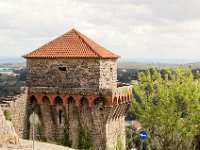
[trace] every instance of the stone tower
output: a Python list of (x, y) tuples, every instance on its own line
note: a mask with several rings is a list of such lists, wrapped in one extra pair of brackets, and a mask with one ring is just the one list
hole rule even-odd
[[(79, 132), (79, 128), (87, 128), (91, 133), (93, 149), (115, 148), (118, 135), (121, 139), (122, 144), (125, 149), (125, 124), (124, 117), (128, 103), (132, 97), (132, 86), (123, 86), (117, 85), (117, 60), (119, 56), (109, 51), (96, 43), (76, 30), (73, 29), (35, 50), (30, 53), (22, 56), (27, 59), (27, 75), (28, 97), (28, 109), (30, 114), (33, 110), (39, 117), (39, 123), (36, 127), (36, 136), (38, 140), (57, 141), (61, 141), (65, 138), (69, 138), (72, 142), (72, 148), (78, 148)], [(28, 125), (29, 131), (27, 138), (31, 135), (30, 125)]]

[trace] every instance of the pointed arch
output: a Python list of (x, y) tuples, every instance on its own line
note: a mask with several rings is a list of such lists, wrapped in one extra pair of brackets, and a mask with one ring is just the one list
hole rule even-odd
[(89, 102), (87, 98), (86, 97), (82, 97), (80, 101), (81, 106), (85, 106), (89, 107)]
[(120, 95), (118, 98), (118, 104), (122, 104), (122, 101)]
[(114, 105), (118, 105), (117, 97), (115, 96), (113, 99), (113, 103)]
[(104, 107), (106, 100), (104, 97), (97, 97), (94, 101), (94, 105), (103, 105)]
[(38, 102), (37, 99), (33, 94), (30, 98), (30, 103), (32, 110), (36, 110), (34, 109), (38, 106)]
[(30, 104), (37, 103), (37, 98), (33, 95), (31, 95), (30, 98)]
[(67, 100), (67, 104), (72, 105), (74, 106), (75, 104), (75, 100), (71, 95)]
[(42, 97), (42, 103), (49, 103), (50, 105), (50, 100), (48, 96), (47, 97), (46, 95)]
[(59, 105), (63, 104), (63, 101), (61, 97), (60, 96), (56, 96), (58, 97), (55, 97), (54, 102), (54, 104), (59, 104)]

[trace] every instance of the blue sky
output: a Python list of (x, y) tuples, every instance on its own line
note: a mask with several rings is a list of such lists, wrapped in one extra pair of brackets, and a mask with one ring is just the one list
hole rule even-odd
[(54, 0), (19, 0), (15, 1), (11, 0), (0, 0), (0, 57), (18, 57), (35, 49), (73, 28), (78, 30), (106, 48), (122, 56), (122, 58), (126, 58), (134, 60), (141, 59), (175, 59), (200, 60), (200, 1), (198, 0), (108, 0)]

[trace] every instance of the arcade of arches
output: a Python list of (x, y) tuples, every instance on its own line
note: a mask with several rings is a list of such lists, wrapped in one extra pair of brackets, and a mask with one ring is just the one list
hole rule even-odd
[[(39, 117), (39, 123), (37, 126), (38, 130), (36, 130), (36, 137), (38, 140), (57, 141), (64, 139), (64, 130), (65, 128), (69, 129), (69, 134), (72, 141), (72, 147), (77, 148), (78, 133), (80, 126), (87, 126), (91, 131), (92, 136), (93, 140), (93, 144), (96, 147), (100, 147), (103, 149), (108, 145), (107, 142), (115, 142), (104, 139), (113, 139), (111, 138), (106, 138), (111, 136), (115, 137), (116, 132), (120, 132), (124, 134), (124, 130), (119, 131), (112, 130), (115, 126), (116, 130), (125, 128), (119, 126), (125, 124), (120, 122), (124, 122), (124, 115), (127, 109), (128, 103), (131, 99), (131, 95), (121, 96), (114, 96), (116, 97), (108, 96), (103, 97), (95, 96), (67, 95), (57, 94), (36, 94), (30, 93), (28, 99), (30, 114), (33, 110)], [(31, 127), (29, 132), (31, 134)], [(40, 132), (41, 128), (43, 132)], [(99, 140), (95, 140), (96, 137)]]

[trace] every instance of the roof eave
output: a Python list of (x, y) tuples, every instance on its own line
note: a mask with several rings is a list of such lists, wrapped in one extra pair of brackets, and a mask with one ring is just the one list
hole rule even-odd
[(46, 59), (44, 58), (48, 59), (52, 59), (65, 58), (95, 58), (110, 59), (116, 59), (120, 58), (120, 56), (112, 57), (95, 57), (87, 56), (83, 57), (85, 56), (80, 57), (80, 56), (66, 57), (62, 56), (64, 57), (60, 56), (31, 56), (23, 55), (22, 57), (26, 59), (39, 59), (37, 58)]

